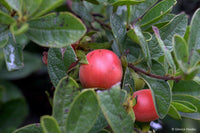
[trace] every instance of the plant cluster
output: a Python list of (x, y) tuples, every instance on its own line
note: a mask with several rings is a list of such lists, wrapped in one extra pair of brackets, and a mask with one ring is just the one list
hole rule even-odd
[[(170, 13), (177, 0), (72, 0), (1, 0), (0, 3), (0, 132), (5, 133), (103, 133), (115, 132), (116, 133), (127, 133), (147, 131), (151, 128), (148, 126), (151, 120), (162, 119), (168, 116), (180, 121), (184, 117), (197, 120), (200, 120), (200, 84), (199, 72), (200, 66), (200, 8), (195, 12), (189, 25), (187, 15), (183, 13), (177, 15)], [(6, 80), (25, 77), (40, 68), (42, 64), (40, 57), (24, 50), (29, 43), (47, 48), (49, 52), (44, 52), (43, 61), (46, 65), (50, 79), (55, 90), (53, 97), (49, 96), (49, 100), (52, 104), (52, 115), (41, 116), (40, 123), (34, 123), (18, 129), (16, 129), (27, 114), (27, 106), (24, 98), (17, 88)]]

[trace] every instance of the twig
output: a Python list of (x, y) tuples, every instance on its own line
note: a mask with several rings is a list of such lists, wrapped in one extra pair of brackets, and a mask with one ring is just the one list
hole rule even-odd
[(92, 13), (92, 16), (97, 17), (103, 18), (105, 17), (101, 14), (97, 13)]
[(111, 27), (100, 20), (95, 18), (96, 17), (93, 17), (94, 21), (95, 21), (101, 25), (103, 27), (105, 27), (109, 29), (110, 31)]
[(173, 81), (177, 82), (182, 79), (182, 78), (181, 74), (180, 76), (173, 77), (175, 76), (163, 76), (152, 74), (139, 68), (134, 66), (133, 64), (129, 63), (128, 62), (128, 67), (129, 67), (135, 71), (135, 72), (140, 73), (141, 73), (150, 77), (151, 77), (164, 80), (166, 81), (169, 80), (175, 80)]

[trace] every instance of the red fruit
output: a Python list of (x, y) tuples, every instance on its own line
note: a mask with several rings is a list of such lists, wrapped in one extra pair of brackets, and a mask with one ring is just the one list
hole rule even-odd
[(87, 56), (86, 56), (89, 63), (90, 64), (81, 64), (79, 72), (79, 76), (81, 84), (86, 88), (101, 88), (108, 89), (112, 87), (115, 84), (121, 81), (123, 72), (120, 60), (117, 55), (113, 52), (109, 50), (103, 49), (97, 49), (99, 50), (95, 50), (87, 54)]
[(143, 122), (147, 122), (155, 120), (159, 118), (159, 117), (156, 112), (152, 96), (151, 91), (150, 89), (144, 89), (142, 90), (136, 91), (133, 95), (133, 97), (136, 97), (137, 95), (137, 102), (135, 106), (133, 108), (135, 114), (136, 120), (137, 121)]

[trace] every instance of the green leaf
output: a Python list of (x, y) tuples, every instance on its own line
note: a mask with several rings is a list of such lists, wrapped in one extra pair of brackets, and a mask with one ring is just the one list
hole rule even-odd
[(43, 64), (41, 60), (41, 57), (35, 54), (30, 53), (26, 52), (22, 53), (24, 54), (24, 65), (23, 69), (19, 70), (20, 71), (16, 71), (8, 72), (6, 68), (7, 67), (3, 67), (0, 71), (1, 75), (0, 73), (0, 78), (4, 79), (13, 80), (14, 80), (27, 77), (29, 75), (38, 70), (42, 67)]
[(135, 89), (134, 86), (135, 86), (131, 71), (130, 71), (128, 67), (127, 67), (124, 74), (123, 81), (122, 89), (126, 90), (127, 92), (127, 93), (131, 94), (131, 90), (132, 92), (134, 91), (130, 89)]
[(56, 8), (57, 7), (58, 7), (66, 0), (42, 0), (42, 2), (39, 7), (39, 9), (35, 12), (35, 16), (34, 17), (36, 18), (43, 15), (48, 12)]
[(171, 54), (169, 50), (165, 45), (163, 41), (160, 36), (159, 29), (158, 28), (153, 26), (154, 27), (152, 27), (154, 32), (159, 45), (165, 56), (165, 58), (170, 67), (172, 68), (173, 73), (174, 75), (176, 71), (176, 67)]
[[(139, 44), (142, 50), (145, 60), (146, 60), (149, 67), (152, 65), (150, 52), (148, 47), (148, 43), (147, 43), (145, 38), (143, 34), (142, 33), (141, 29), (138, 24), (134, 24), (133, 29), (136, 36), (139, 42)], [(131, 36), (133, 35), (128, 35)]]
[(165, 81), (159, 79), (151, 78), (147, 76), (142, 76), (144, 79), (146, 83), (151, 90), (153, 98), (154, 103), (156, 110), (157, 113), (161, 119), (165, 117), (167, 114), (170, 107), (171, 99), (171, 91), (168, 83)]
[(77, 50), (76, 52), (79, 62), (83, 64), (89, 64), (89, 63), (85, 54), (84, 51), (80, 50)]
[(72, 5), (72, 7), (71, 7), (73, 11), (77, 14), (83, 19), (89, 21), (93, 21), (93, 19), (89, 9), (86, 7), (84, 5), (81, 1), (81, 3), (79, 2), (73, 2)]
[[(42, 46), (51, 47), (63, 47), (71, 44), (76, 42), (77, 41), (85, 34), (86, 30), (86, 28), (82, 22), (76, 17), (70, 13), (64, 12), (60, 13), (52, 13), (34, 20), (30, 21), (29, 22), (29, 29), (26, 33), (29, 38), (29, 39)], [(47, 24), (48, 22), (48, 26)]]
[(69, 78), (65, 77), (61, 79), (56, 88), (56, 90), (54, 94), (53, 105), (53, 110), (52, 115), (57, 121), (60, 128), (63, 133), (65, 132), (65, 123), (71, 104), (73, 101), (75, 97), (75, 96), (79, 94), (79, 90), (77, 88), (79, 87), (77, 83), (70, 77)]
[[(162, 64), (161, 64), (157, 61), (156, 60), (152, 60), (152, 64), (151, 71), (152, 74), (164, 76), (165, 75), (165, 71)], [(140, 68), (144, 70), (144, 71), (148, 71), (149, 69), (149, 68), (146, 63), (140, 62), (142, 63), (140, 63), (136, 65), (135, 66)]]
[(23, 0), (23, 10), (22, 8), (23, 12), (23, 14), (24, 12), (26, 16), (27, 15), (29, 17), (35, 13), (39, 8), (41, 4), (44, 0)]
[(124, 52), (123, 50), (125, 49), (123, 43), (124, 45), (124, 42), (126, 38), (126, 29), (124, 24), (122, 20), (118, 15), (115, 14), (111, 16), (110, 19), (110, 23), (114, 37), (116, 41), (118, 48), (118, 49), (122, 55), (123, 51)]
[(3, 96), (5, 92), (5, 87), (1, 86), (0, 87), (0, 110), (3, 102)]
[(1, 0), (0, 2), (7, 10), (11, 11), (11, 7), (9, 5), (6, 1), (7, 0)]
[(192, 113), (197, 112), (197, 108), (193, 105), (191, 103), (187, 102), (183, 101), (185, 102), (181, 102), (173, 101), (171, 104), (179, 111), (187, 113)]
[[(133, 29), (131, 29), (127, 32), (127, 36), (132, 39), (132, 40), (138, 44), (140, 44), (140, 41), (135, 32)], [(144, 32), (142, 33), (146, 41), (147, 41), (151, 40), (152, 36), (149, 32)]]
[(113, 131), (113, 132), (118, 133), (126, 132), (127, 133), (131, 133), (133, 129), (133, 121), (131, 115), (128, 114), (123, 107), (121, 102), (122, 100), (121, 94), (120, 91), (120, 87), (119, 85), (115, 85), (114, 87), (108, 90), (102, 91), (97, 93), (98, 95), (100, 106), (103, 112), (103, 113), (107, 120), (109, 124)]
[(102, 112), (100, 108), (99, 112), (98, 117), (93, 127), (92, 128), (89, 132), (90, 133), (94, 133), (98, 132), (102, 129), (108, 125), (108, 124), (105, 117)]
[(199, 93), (200, 85), (200, 84), (192, 80), (183, 80), (185, 81), (180, 81), (177, 83), (175, 83), (172, 90), (174, 94), (188, 94), (193, 96), (200, 97), (200, 91)]
[(13, 23), (12, 25), (11, 23), (10, 30), (13, 35), (19, 35), (25, 33), (28, 29), (29, 27), (28, 23), (20, 23), (22, 24)]
[(14, 128), (17, 128), (21, 123), (27, 114), (28, 113), (28, 109), (26, 103), (24, 99), (20, 98), (21, 99), (14, 99), (7, 102), (3, 104), (1, 109), (0, 110), (0, 120), (1, 118), (0, 125), (0, 132), (5, 133), (10, 133), (16, 129)]
[(98, 0), (86, 0), (86, 1), (96, 5), (99, 5), (100, 3), (99, 4)]
[(66, 76), (65, 66), (63, 60), (62, 52), (60, 48), (50, 48), (48, 52), (48, 63), (47, 67), (50, 78), (52, 83), (53, 83), (54, 87), (56, 87), (58, 83), (62, 78)]
[(127, 51), (129, 52), (127, 55), (127, 61), (132, 63), (136, 63), (136, 65), (138, 61), (139, 63), (142, 59), (143, 61), (143, 53), (140, 46), (134, 42), (129, 38), (127, 38), (125, 43)]
[(158, 0), (148, 0), (144, 1), (144, 2), (137, 5), (135, 5), (133, 15), (132, 14), (133, 18), (131, 19), (136, 19), (142, 16), (143, 14), (144, 16), (144, 13), (148, 11)]
[(97, 101), (96, 92), (95, 94), (94, 90), (84, 90), (76, 97), (72, 103), (71, 107), (68, 114), (66, 122), (66, 132), (69, 133), (75, 133), (75, 132), (79, 133), (79, 132), (83, 133), (87, 133), (93, 126), (98, 116), (99, 110), (98, 99)]
[(195, 106), (196, 106), (198, 112), (196, 113), (187, 113), (179, 112), (181, 116), (192, 119), (199, 120), (200, 120), (200, 99), (196, 97), (186, 94), (173, 94), (173, 100), (185, 101), (189, 102)]
[(4, 89), (4, 90), (2, 102), (5, 103), (12, 100), (17, 99), (22, 99), (23, 97), (23, 96), (19, 90), (20, 89), (16, 87), (16, 86), (9, 82), (4, 80), (0, 80), (0, 86), (1, 86), (6, 89)]
[(113, 3), (111, 4), (114, 6), (119, 6), (128, 5), (132, 5), (139, 4), (145, 1), (146, 0), (118, 0)]
[(23, 53), (22, 51), (24, 47), (24, 45), (18, 44), (17, 45), (14, 39), (14, 35), (13, 37), (9, 32), (9, 39), (7, 45), (3, 48), (5, 60), (6, 62), (6, 64), (8, 71), (18, 70), (23, 68), (24, 64), (23, 63)]
[(22, 9), (23, 1), (21, 0), (5, 0), (9, 6), (15, 10), (21, 15), (22, 13)]
[(153, 23), (159, 20), (165, 15), (169, 12), (170, 12), (173, 7), (173, 5), (177, 4), (176, 3), (176, 0), (164, 0), (162, 1), (157, 4), (146, 13), (141, 20), (141, 26), (145, 26)]
[(12, 18), (12, 17), (5, 13), (1, 11), (0, 12), (0, 24), (9, 24), (7, 25), (14, 23), (15, 21), (16, 20)]
[[(160, 36), (162, 39), (164, 43), (170, 52), (173, 50), (173, 46), (172, 39), (175, 34), (177, 34), (183, 37), (185, 33), (188, 21), (187, 23), (187, 16), (185, 14), (181, 14), (176, 16), (175, 15), (174, 19), (171, 20), (169, 24), (159, 30), (160, 32)], [(149, 41), (149, 48), (153, 59), (154, 58), (159, 57), (163, 55), (163, 52), (160, 47), (157, 46), (159, 45), (155, 35), (155, 33), (152, 37), (151, 41)]]
[(140, 28), (144, 31), (153, 32), (152, 27), (153, 26), (158, 27), (160, 29), (168, 25), (170, 22), (175, 16), (174, 14), (169, 14), (163, 17), (162, 18), (162, 19), (152, 24), (145, 26), (144, 26)]
[(181, 120), (181, 116), (175, 107), (174, 107), (171, 103), (170, 108), (168, 112), (168, 115), (174, 119), (179, 120)]
[(44, 133), (61, 133), (60, 129), (59, 128), (58, 124), (54, 117), (50, 116), (42, 116), (40, 122), (41, 120), (41, 124), (43, 132)]
[(71, 45), (69, 45), (65, 48), (62, 48), (65, 50), (63, 58), (64, 62), (65, 69), (66, 73), (70, 67), (71, 64), (77, 61), (77, 57), (76, 54)]
[(7, 44), (9, 37), (8, 35), (9, 31), (10, 30), (3, 30), (5, 31), (1, 31), (0, 36), (0, 48), (2, 48)]
[(198, 55), (196, 51), (198, 49), (200, 49), (200, 27), (199, 23), (200, 19), (200, 9), (198, 9), (194, 14), (191, 21), (190, 29), (190, 33), (188, 43), (188, 48), (190, 59), (190, 63), (189, 61), (190, 65), (189, 63), (190, 67), (191, 67), (195, 66), (199, 61), (199, 57), (200, 56), (196, 57)]
[(37, 124), (31, 124), (18, 129), (13, 132), (14, 133), (43, 133), (42, 129), (39, 123), (35, 123)]
[(190, 26), (187, 26), (187, 28), (184, 36), (184, 40), (187, 42), (188, 42), (190, 33)]
[(187, 44), (183, 38), (179, 35), (175, 35), (173, 39), (174, 51), (175, 58), (179, 65), (179, 66), (183, 72), (186, 72), (187, 70), (187, 65), (189, 57)]
[(101, 42), (103, 43), (93, 42), (85, 44), (84, 43), (84, 47), (85, 45), (91, 49), (107, 49), (111, 48), (112, 42), (113, 41), (109, 42)]

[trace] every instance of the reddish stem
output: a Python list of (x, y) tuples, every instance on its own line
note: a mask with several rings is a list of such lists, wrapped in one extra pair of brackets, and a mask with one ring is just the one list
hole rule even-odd
[(164, 80), (166, 81), (169, 80), (175, 80), (173, 81), (177, 82), (182, 79), (182, 78), (181, 74), (180, 76), (173, 77), (175, 76), (163, 76), (152, 74), (148, 72), (134, 66), (133, 64), (129, 63), (128, 62), (128, 67), (132, 69), (137, 73), (141, 73), (150, 77), (151, 77)]

